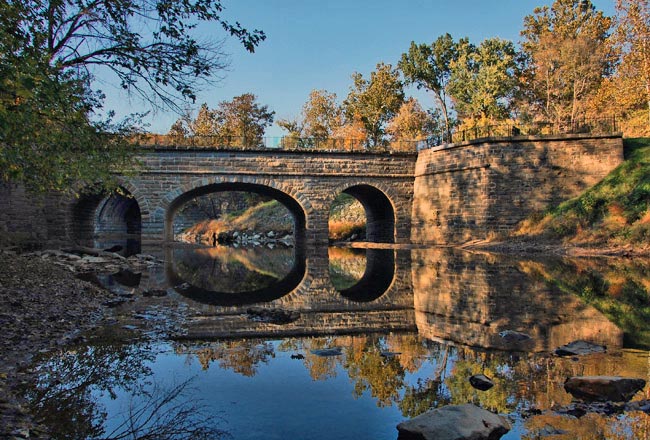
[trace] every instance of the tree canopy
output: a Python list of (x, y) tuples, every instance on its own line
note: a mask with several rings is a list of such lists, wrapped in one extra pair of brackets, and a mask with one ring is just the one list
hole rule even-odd
[(524, 102), (528, 105), (528, 113), (532, 115), (541, 114), (548, 120), (555, 122), (567, 121), (572, 123), (579, 117), (584, 117), (588, 100), (598, 89), (603, 80), (609, 73), (611, 65), (606, 42), (613, 21), (599, 10), (588, 0), (555, 0), (551, 6), (536, 8), (532, 14), (524, 18), (524, 28), (521, 33), (524, 61), (522, 81), (525, 98)]
[(408, 52), (402, 55), (398, 65), (404, 76), (407, 84), (414, 84), (418, 89), (423, 88), (432, 92), (437, 105), (440, 109), (444, 120), (447, 134), (449, 134), (451, 127), (447, 98), (447, 87), (451, 77), (451, 64), (458, 56), (457, 46), (450, 34), (446, 33), (435, 40), (431, 45), (411, 43)]
[(516, 50), (512, 42), (496, 38), (485, 39), (477, 48), (466, 39), (460, 40), (458, 47), (458, 58), (451, 62), (451, 74), (448, 89), (459, 118), (473, 121), (484, 120), (497, 121), (507, 119), (516, 88)]
[(352, 74), (353, 84), (347, 97), (343, 103), (344, 112), (348, 121), (353, 121), (357, 118), (363, 125), (368, 135), (369, 146), (377, 146), (382, 144), (385, 125), (398, 111), (404, 100), (404, 93), (402, 83), (399, 77), (399, 72), (389, 64), (378, 63), (375, 71), (371, 72), (369, 80), (365, 78), (359, 72)]
[[(266, 127), (272, 124), (275, 112), (269, 110), (268, 106), (259, 104), (256, 100), (256, 96), (250, 93), (234, 97), (231, 101), (221, 101), (215, 109), (210, 109), (206, 103), (202, 104), (195, 119), (188, 112), (173, 124), (168, 135), (179, 137), (191, 136), (200, 138), (194, 141), (207, 146), (225, 146), (239, 148), (260, 147), (263, 143), (263, 138)], [(206, 137), (202, 144), (201, 137)]]
[(202, 41), (194, 33), (201, 22), (218, 24), (227, 34), (237, 39), (251, 52), (266, 36), (259, 30), (247, 31), (238, 23), (231, 23), (222, 17), (223, 7), (220, 1), (202, 0), (175, 2), (164, 0), (29, 0), (3, 2), (0, 6), (0, 175), (3, 181), (23, 182), (35, 190), (65, 190), (110, 179), (110, 170), (131, 165), (129, 139), (134, 132), (134, 119), (115, 125), (110, 117), (103, 121), (96, 115), (102, 107), (104, 94), (93, 85), (97, 69), (106, 69), (114, 74), (120, 86), (156, 105), (177, 107), (181, 101), (195, 99), (197, 89), (223, 70), (227, 62), (219, 41)]

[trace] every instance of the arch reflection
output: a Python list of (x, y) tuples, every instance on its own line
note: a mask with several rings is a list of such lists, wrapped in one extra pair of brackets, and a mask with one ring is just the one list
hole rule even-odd
[[(394, 280), (396, 271), (395, 262), (395, 251), (391, 249), (356, 249), (332, 248), (329, 253), (330, 279), (336, 290), (345, 298), (354, 302), (369, 302), (380, 298), (390, 287)], [(346, 261), (344, 265), (348, 267), (352, 276), (342, 281), (340, 276), (335, 276), (336, 272), (335, 267), (340, 266), (342, 261)], [(365, 269), (356, 284), (349, 281), (363, 264), (358, 261), (360, 259), (365, 260)]]
[(299, 286), (306, 274), (305, 252), (301, 247), (291, 248), (251, 248), (243, 249), (221, 246), (211, 248), (186, 246), (174, 246), (166, 248), (166, 274), (168, 282), (183, 296), (200, 303), (219, 306), (238, 306), (273, 301), (286, 295)]

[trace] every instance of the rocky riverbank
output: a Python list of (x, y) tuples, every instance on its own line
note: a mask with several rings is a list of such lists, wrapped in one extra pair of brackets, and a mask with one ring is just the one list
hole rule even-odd
[(45, 430), (33, 419), (20, 395), (20, 388), (34, 379), (36, 373), (30, 369), (36, 358), (84, 339), (83, 332), (104, 324), (108, 318), (106, 311), (117, 302), (124, 301), (121, 297), (80, 278), (91, 279), (98, 270), (109, 271), (125, 268), (134, 269), (156, 263), (149, 257), (141, 256), (128, 259), (112, 253), (100, 253), (92, 255), (47, 251), (19, 255), (15, 250), (0, 249), (0, 324), (3, 333), (0, 339), (0, 439), (34, 439), (49, 438)]

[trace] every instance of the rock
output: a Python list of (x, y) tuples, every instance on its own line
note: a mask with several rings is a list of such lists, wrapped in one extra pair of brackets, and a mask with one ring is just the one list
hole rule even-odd
[(597, 353), (601, 353), (606, 351), (606, 347), (601, 345), (596, 344), (581, 340), (577, 340), (556, 349), (555, 354), (559, 356), (577, 356), (590, 354)]
[(492, 388), (494, 384), (492, 380), (486, 376), (482, 374), (478, 374), (470, 377), (469, 381), (472, 387), (481, 391), (486, 391)]
[(342, 354), (342, 349), (339, 347), (332, 347), (334, 348), (319, 349), (311, 350), (310, 352), (315, 355), (318, 356), (323, 357), (338, 356)]
[(248, 317), (253, 321), (260, 322), (264, 322), (274, 324), (287, 324), (296, 321), (300, 316), (299, 312), (285, 311), (277, 309), (248, 308), (247, 313)]
[(105, 258), (101, 257), (91, 256), (85, 256), (79, 260), (79, 261), (83, 263), (98, 264), (104, 264), (109, 262), (109, 260)]
[(509, 422), (503, 417), (480, 408), (472, 404), (452, 405), (428, 411), (410, 420), (398, 424), (397, 429), (399, 433), (398, 439), (403, 440), (415, 439), (432, 440), (466, 440), (498, 439), (511, 429)]
[(627, 411), (642, 411), (646, 413), (650, 413), (650, 400), (644, 399), (646, 400), (636, 401), (630, 402), (626, 404), (625, 409)]
[(401, 354), (401, 352), (382, 351), (381, 353), (380, 351), (380, 356), (387, 358), (392, 358)]
[(514, 343), (526, 341), (532, 338), (528, 335), (521, 332), (510, 330), (504, 330), (499, 333), (499, 336), (504, 339), (508, 343)]
[(125, 303), (129, 301), (123, 298), (117, 298), (115, 299), (111, 299), (103, 302), (102, 305), (107, 306), (105, 307), (113, 308)]
[(296, 359), (300, 360), (304, 359), (304, 355), (297, 353), (299, 354), (293, 354), (289, 357), (292, 359)]
[(109, 252), (113, 253), (121, 251), (123, 248), (124, 247), (120, 245), (116, 245), (111, 247), (103, 250), (106, 252)]
[(162, 297), (167, 295), (167, 291), (162, 289), (150, 289), (143, 291), (142, 294), (145, 297)]
[(564, 386), (565, 390), (575, 398), (586, 401), (598, 401), (627, 402), (639, 391), (643, 389), (646, 383), (645, 380), (636, 378), (627, 378), (616, 376), (574, 376), (566, 380)]
[(566, 435), (567, 433), (568, 432), (560, 429), (558, 429), (548, 424), (543, 427), (537, 431), (536, 436), (539, 437), (546, 437), (553, 436)]

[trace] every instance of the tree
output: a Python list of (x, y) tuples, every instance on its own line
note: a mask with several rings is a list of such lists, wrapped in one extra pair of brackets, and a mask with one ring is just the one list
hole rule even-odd
[[(169, 132), (171, 136), (185, 135), (200, 137), (193, 141), (209, 146), (254, 147), (262, 146), (265, 128), (273, 123), (275, 112), (268, 110), (268, 106), (257, 103), (255, 95), (248, 93), (235, 97), (230, 101), (223, 101), (214, 109), (210, 109), (206, 103), (202, 104), (195, 119), (188, 112), (173, 124)], [(202, 141), (201, 137), (208, 137)]]
[(90, 184), (110, 177), (110, 170), (131, 166), (128, 142), (135, 121), (129, 120), (117, 126), (110, 119), (98, 122), (95, 112), (102, 107), (104, 95), (93, 87), (94, 74), (101, 68), (114, 73), (123, 88), (157, 104), (176, 106), (180, 100), (195, 98), (196, 88), (205, 83), (226, 64), (218, 42), (199, 42), (193, 33), (200, 22), (216, 23), (251, 51), (266, 37), (258, 30), (250, 32), (237, 23), (231, 24), (221, 17), (221, 1), (207, 0), (172, 2), (164, 0), (117, 0), (113, 1), (81, 0), (29, 0), (18, 2), (5, 2), (0, 5), (0, 176), (4, 181), (21, 181), (35, 190), (66, 190), (77, 184)]
[(616, 35), (616, 42), (620, 52), (620, 61), (615, 78), (617, 99), (625, 111), (645, 109), (646, 117), (646, 126), (650, 129), (650, 8), (647, 0), (617, 0), (616, 7), (618, 14), (618, 25)]
[(307, 101), (304, 105), (302, 111), (304, 123), (305, 136), (324, 139), (330, 137), (336, 128), (342, 125), (342, 110), (340, 106), (337, 102), (337, 97), (335, 93), (329, 93), (325, 90), (312, 90)]
[(215, 120), (218, 127), (217, 132), (222, 140), (230, 145), (240, 145), (246, 147), (256, 147), (262, 145), (265, 128), (273, 123), (274, 116), (275, 112), (268, 110), (268, 106), (257, 104), (255, 94), (247, 93), (236, 97), (231, 101), (222, 101), (214, 111)]
[(353, 121), (356, 117), (362, 122), (369, 136), (369, 146), (378, 146), (383, 142), (384, 126), (398, 111), (404, 100), (404, 94), (398, 71), (392, 68), (391, 64), (378, 63), (375, 71), (371, 72), (370, 79), (363, 78), (362, 74), (355, 72), (352, 76), (353, 84), (347, 97), (343, 104), (345, 114), (348, 121)]
[(389, 123), (386, 129), (390, 136), (392, 141), (422, 141), (435, 135), (440, 132), (439, 113), (424, 111), (416, 99), (411, 97), (404, 102), (395, 116)]
[(485, 39), (477, 48), (466, 39), (461, 39), (458, 44), (458, 58), (451, 63), (451, 75), (448, 86), (449, 94), (453, 101), (459, 119), (498, 121), (505, 119), (509, 116), (509, 108), (516, 90), (516, 51), (512, 42), (495, 38)]
[(415, 84), (418, 89), (424, 88), (432, 92), (437, 105), (440, 109), (444, 120), (448, 140), (451, 138), (451, 127), (450, 114), (447, 102), (447, 86), (451, 77), (451, 63), (458, 57), (457, 46), (450, 34), (446, 33), (435, 40), (431, 45), (411, 43), (409, 51), (403, 54), (398, 65), (404, 76), (407, 84)]
[(610, 61), (606, 41), (611, 25), (611, 19), (595, 9), (594, 5), (588, 0), (555, 0), (550, 8), (547, 6), (535, 9), (533, 15), (526, 16), (524, 24), (522, 47), (524, 58), (524, 65), (522, 79), (525, 103), (530, 114), (541, 114), (546, 119), (562, 123), (567, 122), (572, 123), (579, 117), (585, 115), (588, 100), (598, 88), (602, 81), (610, 72)]

